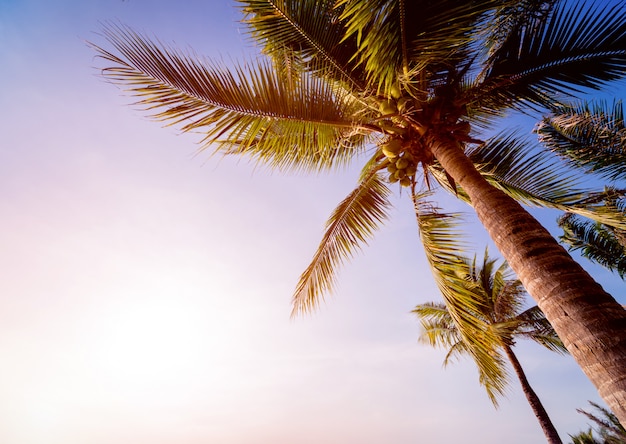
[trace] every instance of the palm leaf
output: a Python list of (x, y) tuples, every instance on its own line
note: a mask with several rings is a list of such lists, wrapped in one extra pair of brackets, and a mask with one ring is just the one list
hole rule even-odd
[(320, 76), (344, 81), (351, 88), (363, 89), (364, 85), (363, 71), (351, 59), (356, 50), (355, 39), (344, 39), (344, 23), (339, 19), (340, 11), (334, 7), (334, 0), (238, 0), (245, 15), (243, 20), (253, 41), (261, 44), (264, 52), (280, 62), (283, 50), (287, 48), (296, 53), (312, 72)]
[(301, 276), (296, 288), (293, 300), (293, 309), (292, 314), (308, 312), (316, 308), (324, 294), (333, 288), (335, 278), (336, 268), (353, 255), (355, 250), (365, 244), (374, 231), (388, 216), (387, 212), (390, 207), (389, 197), (390, 191), (386, 185), (386, 180), (377, 168), (371, 168), (362, 178), (356, 189), (347, 196), (334, 211), (327, 223), (325, 233), (311, 263)]
[(100, 56), (115, 66), (103, 69), (104, 75), (113, 82), (128, 87), (131, 93), (140, 98), (139, 104), (151, 112), (156, 119), (176, 124), (184, 123), (181, 131), (200, 131), (204, 133), (203, 145), (217, 144), (225, 153), (247, 154), (274, 167), (313, 170), (320, 170), (347, 163), (355, 155), (355, 149), (362, 149), (364, 140), (358, 122), (353, 121), (355, 102), (319, 79), (301, 74), (297, 85), (282, 80), (270, 63), (263, 61), (235, 66), (230, 70), (221, 64), (205, 60), (199, 61), (197, 57), (155, 43), (125, 27), (112, 26), (104, 29), (105, 36), (120, 56), (94, 45)]
[(492, 18), (487, 25), (484, 32), (484, 41), (490, 55), (493, 56), (496, 51), (501, 50), (511, 37), (518, 35), (522, 29), (528, 30), (528, 25), (545, 22), (548, 18), (553, 7), (557, 0), (520, 0), (509, 2), (504, 1), (495, 11)]
[(582, 220), (572, 214), (567, 214), (559, 219), (558, 224), (564, 230), (564, 234), (559, 239), (569, 246), (570, 251), (579, 251), (582, 255), (590, 260), (599, 264), (611, 271), (617, 272), (623, 280), (626, 275), (626, 249), (615, 231), (596, 223), (588, 221)]
[(382, 87), (386, 93), (400, 73), (410, 71), (420, 71), (431, 65), (446, 65), (449, 69), (454, 54), (462, 53), (470, 46), (477, 23), (481, 21), (486, 13), (500, 2), (488, 0), (469, 2), (460, 2), (453, 0), (426, 1), (422, 0), (373, 0), (365, 2), (361, 0), (338, 0), (337, 6), (343, 8), (341, 17), (346, 23), (346, 38), (357, 37), (358, 52), (356, 59), (365, 67), (370, 83)]
[(584, 415), (592, 421), (598, 426), (599, 432), (603, 440), (603, 444), (620, 444), (626, 442), (626, 429), (619, 421), (616, 415), (609, 410), (593, 402), (589, 401), (589, 404), (596, 409), (602, 414), (602, 417), (590, 413), (581, 409), (577, 409), (578, 412)]
[[(463, 350), (469, 353), (479, 369), (479, 378), (493, 403), (497, 406), (497, 396), (503, 394), (506, 386), (507, 374), (504, 358), (499, 350), (500, 342), (481, 316), (483, 301), (477, 294), (474, 285), (468, 284), (469, 264), (463, 260), (462, 251), (461, 235), (455, 228), (458, 223), (458, 215), (441, 213), (429, 203), (424, 200), (425, 194), (416, 194), (414, 200), (420, 234), (426, 255), (438, 287), (443, 297), (446, 308), (461, 340)], [(415, 313), (419, 315), (419, 309)]]
[(420, 320), (423, 331), (419, 338), (420, 341), (435, 347), (447, 348), (454, 347), (461, 341), (461, 337), (445, 304), (430, 302), (417, 305), (411, 312), (416, 314)]
[(553, 10), (548, 20), (538, 17), (518, 29), (492, 56), (479, 78), (484, 79), (478, 88), (477, 97), (489, 96), (492, 101), (497, 94), (501, 97), (500, 106), (524, 107), (524, 101), (549, 107), (553, 105), (555, 96), (572, 96), (583, 88), (597, 89), (609, 82), (623, 77), (626, 70), (626, 12), (619, 3), (607, 4), (596, 3), (589, 5), (585, 2), (564, 2)]
[(548, 148), (576, 166), (592, 173), (596, 173), (610, 180), (626, 179), (626, 126), (624, 122), (624, 115), (623, 104), (618, 101), (610, 105), (604, 101), (593, 104), (583, 103), (577, 106), (573, 105), (563, 105), (554, 109), (551, 115), (543, 119), (536, 130), (542, 143)]
[(533, 306), (516, 316), (519, 325), (515, 334), (516, 335), (530, 339), (552, 351), (563, 354), (567, 354), (568, 352), (563, 343), (550, 323), (546, 318), (544, 314), (538, 306)]
[[(572, 212), (613, 227), (626, 229), (626, 220), (622, 209), (596, 198), (604, 195), (605, 191), (599, 192), (582, 187), (580, 174), (570, 169), (548, 152), (539, 152), (527, 142), (511, 133), (497, 136), (480, 145), (468, 149), (467, 154), (487, 181), (523, 204)], [(469, 202), (466, 194), (460, 189), (451, 189), (442, 170), (435, 164), (430, 170), (441, 186), (456, 194), (461, 198)]]

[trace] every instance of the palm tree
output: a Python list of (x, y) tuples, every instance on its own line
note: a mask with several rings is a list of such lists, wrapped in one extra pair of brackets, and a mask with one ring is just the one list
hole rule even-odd
[[(483, 226), (605, 401), (622, 420), (626, 420), (626, 311), (590, 277), (520, 203), (567, 210), (619, 228), (626, 228), (622, 214), (585, 204), (587, 191), (576, 187), (576, 175), (568, 175), (541, 156), (510, 156), (533, 148), (509, 131), (483, 141), (480, 136), (514, 110), (535, 114), (585, 90), (594, 91), (626, 74), (626, 9), (623, 4), (609, 5), (531, 0), (479, 0), (475, 1), (439, 0), (238, 0), (247, 31), (263, 51), (259, 58), (228, 67), (157, 43), (119, 24), (105, 27), (104, 34), (112, 50), (93, 45), (109, 66), (101, 71), (112, 81), (126, 86), (157, 119), (181, 125), (183, 131), (203, 131), (203, 144), (227, 155), (242, 155), (275, 168), (312, 172), (335, 169), (357, 161), (364, 166), (356, 189), (334, 210), (313, 261), (302, 275), (294, 296), (294, 313), (311, 311), (333, 286), (337, 267), (362, 246), (389, 214), (391, 189), (404, 187), (416, 202), (425, 195), (421, 187), (443, 187), (470, 202)], [(455, 285), (454, 278), (434, 276), (439, 283)], [(419, 219), (422, 205), (414, 205)]]
[(609, 410), (593, 402), (589, 401), (590, 404), (602, 414), (602, 418), (581, 409), (577, 409), (578, 412), (584, 414), (598, 426), (597, 430), (601, 439), (597, 439), (593, 434), (592, 428), (585, 432), (581, 432), (575, 436), (570, 435), (572, 439), (572, 444), (626, 444), (626, 430), (621, 424), (615, 415)]
[(492, 402), (497, 406), (497, 396), (502, 394), (507, 383), (507, 373), (504, 365), (506, 356), (519, 380), (523, 391), (540, 424), (549, 443), (561, 443), (559, 436), (537, 395), (530, 385), (519, 361), (513, 350), (517, 338), (528, 338), (554, 351), (566, 352), (564, 346), (537, 305), (523, 311), (523, 306), (526, 293), (520, 281), (513, 278), (510, 268), (505, 261), (496, 269), (496, 261), (489, 258), (486, 251), (481, 266), (477, 265), (475, 256), (472, 262), (458, 263), (460, 273), (465, 274), (466, 286), (475, 299), (475, 309), (469, 315), (479, 329), (490, 333), (489, 337), (480, 333), (476, 335), (487, 341), (495, 341), (490, 355), (479, 358), (471, 352), (471, 345), (468, 345), (459, 332), (463, 327), (458, 325), (445, 303), (426, 303), (418, 305), (413, 311), (421, 321), (423, 333), (419, 339), (431, 345), (449, 349), (443, 364), (445, 365), (459, 355), (470, 354), (478, 366), (480, 383), (484, 386)]
[[(612, 182), (626, 179), (626, 126), (624, 122), (623, 104), (619, 101), (611, 104), (606, 102), (584, 103), (577, 105), (560, 105), (541, 121), (536, 130), (542, 143), (550, 150), (586, 173)], [(584, 219), (570, 213), (566, 213), (557, 220), (564, 233), (559, 239), (568, 246), (570, 251), (577, 250), (586, 258), (616, 272), (623, 279), (626, 272), (626, 230)], [(624, 197), (626, 191), (608, 187), (605, 191), (588, 199), (589, 204), (597, 204), (623, 211), (626, 204)]]

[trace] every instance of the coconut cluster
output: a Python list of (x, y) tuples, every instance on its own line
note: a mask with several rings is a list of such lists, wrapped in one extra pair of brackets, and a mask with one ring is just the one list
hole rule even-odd
[(389, 97), (379, 103), (379, 111), (382, 116), (391, 116), (401, 114), (410, 108), (413, 103), (411, 97), (403, 95), (400, 87), (397, 83), (391, 86)]
[(389, 174), (389, 182), (394, 183), (398, 182), (403, 186), (409, 186), (412, 184), (417, 168), (417, 164), (412, 155), (408, 152), (403, 150), (403, 146), (400, 140), (393, 138), (382, 145), (382, 151), (387, 160), (387, 170)]
[(402, 117), (402, 114), (413, 106), (412, 98), (403, 95), (400, 87), (397, 83), (391, 86), (389, 97), (379, 103), (379, 110), (380, 114), (383, 119), (380, 123), (380, 127), (388, 134), (392, 136), (380, 147), (386, 158), (387, 169), (389, 173), (389, 182), (394, 183), (398, 182), (403, 186), (411, 186), (417, 167), (417, 163), (411, 154), (406, 151), (403, 143), (402, 136), (406, 134), (407, 128), (406, 123)]

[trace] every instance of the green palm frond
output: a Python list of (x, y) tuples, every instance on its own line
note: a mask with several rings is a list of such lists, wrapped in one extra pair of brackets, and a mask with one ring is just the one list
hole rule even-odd
[(339, 17), (340, 11), (335, 6), (334, 0), (238, 0), (245, 15), (243, 22), (248, 26), (249, 33), (255, 43), (260, 43), (264, 52), (280, 63), (285, 47), (295, 52), (311, 71), (319, 76), (342, 81), (351, 88), (363, 89), (365, 85), (362, 69), (351, 59), (357, 49), (354, 39), (344, 39), (344, 24)]
[(425, 343), (433, 347), (443, 348), (448, 350), (444, 358), (443, 365), (445, 367), (452, 363), (456, 359), (469, 353), (468, 347), (462, 339), (459, 332), (445, 304), (430, 302), (418, 305), (411, 311), (420, 319), (420, 323), (422, 327), (422, 332), (418, 339), (420, 342)]
[(563, 343), (556, 333), (554, 329), (541, 310), (538, 306), (534, 306), (517, 315), (516, 319), (518, 322), (518, 328), (515, 333), (516, 336), (530, 339), (550, 350), (562, 354), (567, 354), (568, 352)]
[[(596, 403), (589, 401), (589, 404), (597, 410), (601, 416), (597, 414), (593, 414), (581, 409), (577, 409), (577, 412), (583, 414), (595, 424), (602, 439), (602, 444), (623, 444), (626, 440), (626, 429), (619, 421), (616, 415), (606, 408), (603, 407)], [(592, 436), (591, 429), (588, 433), (590, 438)], [(595, 440), (590, 442), (594, 443), (600, 442)], [(587, 442), (583, 440), (582, 442)]]
[(589, 430), (580, 432), (575, 435), (569, 435), (572, 439), (572, 444), (605, 444), (595, 439), (593, 432), (591, 428)]
[(623, 280), (626, 275), (626, 249), (624, 239), (625, 235), (623, 230), (612, 229), (601, 224), (583, 220), (570, 213), (559, 219), (558, 223), (564, 232), (560, 239), (563, 242), (568, 245), (570, 251), (578, 251), (586, 258), (601, 265), (609, 270), (616, 272)]
[(506, 45), (509, 38), (513, 35), (518, 35), (521, 29), (526, 29), (529, 24), (533, 24), (545, 22), (549, 16), (552, 9), (557, 0), (518, 0), (509, 2), (504, 1), (495, 11), (492, 18), (487, 25), (484, 33), (485, 45), (488, 50), (489, 55), (492, 55), (504, 45)]
[[(503, 191), (523, 204), (571, 212), (617, 228), (626, 228), (626, 220), (623, 210), (594, 198), (604, 193), (582, 187), (580, 174), (572, 170), (548, 152), (538, 152), (529, 143), (513, 134), (504, 134), (490, 139), (484, 144), (469, 148), (467, 153), (483, 176), (495, 187)], [(432, 172), (442, 186), (451, 190), (442, 172), (432, 167)], [(462, 191), (456, 190), (460, 198), (468, 199)]]
[(543, 152), (537, 153), (532, 144), (515, 133), (504, 133), (490, 139), (484, 144), (472, 147), (466, 152), (482, 174), (494, 185), (526, 204), (537, 205), (563, 202), (564, 205), (582, 197), (584, 190), (576, 190), (580, 180), (580, 176), (572, 173), (568, 175), (566, 169), (553, 157)]
[[(456, 228), (458, 224), (458, 214), (439, 213), (426, 199), (427, 193), (413, 196), (418, 220), (418, 225), (425, 252), (437, 285), (442, 295), (451, 321), (458, 332), (463, 351), (470, 355), (478, 367), (480, 379), (493, 403), (497, 405), (497, 396), (503, 394), (506, 385), (507, 373), (504, 359), (499, 349), (500, 342), (481, 316), (483, 301), (477, 296), (474, 285), (468, 283), (469, 265), (463, 258), (462, 236)], [(444, 333), (445, 328), (438, 331), (431, 330), (431, 334)], [(415, 313), (419, 316), (425, 307), (421, 306)], [(450, 326), (450, 321), (444, 320), (443, 326)], [(441, 320), (435, 316), (433, 321)], [(448, 340), (454, 340), (452, 336)]]
[(537, 18), (517, 30), (492, 56), (483, 73), (479, 96), (486, 94), (493, 101), (496, 95), (501, 97), (500, 106), (524, 107), (524, 101), (544, 106), (552, 106), (556, 96), (571, 96), (582, 87), (596, 89), (609, 82), (623, 77), (626, 70), (626, 12), (619, 3), (610, 4), (599, 2), (590, 5), (586, 2), (562, 2), (550, 15), (549, 19)]
[(445, 304), (430, 302), (418, 305), (411, 311), (416, 314), (420, 320), (423, 331), (419, 338), (420, 341), (435, 347), (448, 348), (452, 347), (461, 341), (461, 337)]
[(229, 70), (225, 66), (158, 45), (127, 28), (112, 25), (104, 30), (105, 37), (122, 56), (117, 56), (99, 47), (93, 46), (103, 58), (115, 66), (103, 70), (104, 75), (110, 80), (127, 88), (140, 99), (139, 104), (151, 112), (156, 119), (175, 124), (183, 124), (182, 131), (201, 131), (204, 135), (204, 147), (215, 144), (229, 154), (245, 154), (276, 167), (312, 170), (320, 170), (347, 163), (354, 155), (356, 150), (363, 150), (364, 139), (358, 123), (353, 120), (354, 107), (360, 105), (319, 79), (301, 73), (296, 86), (282, 80), (270, 63), (263, 61), (237, 66)]
[(341, 18), (346, 21), (346, 36), (351, 37), (356, 36), (358, 47), (357, 60), (365, 67), (370, 83), (381, 86), (386, 92), (401, 72), (406, 74), (408, 70), (421, 71), (430, 65), (447, 66), (454, 64), (453, 55), (462, 53), (471, 45), (476, 26), (492, 8), (501, 2), (489, 0), (470, 2), (460, 2), (453, 0), (426, 1), (422, 0), (372, 0), (365, 2), (361, 0), (338, 0), (337, 6), (343, 8)]
[[(476, 364), (479, 372), (479, 382), (486, 390), (491, 401), (497, 407), (497, 398), (504, 393), (508, 374), (503, 357), (497, 348), (490, 351), (489, 355), (476, 354), (476, 347), (464, 340), (461, 334), (462, 326), (454, 321), (447, 304), (435, 303), (418, 304), (412, 311), (420, 320), (422, 331), (419, 340), (432, 346), (447, 349), (446, 355), (443, 363), (444, 367), (450, 364), (455, 360), (465, 355), (470, 355)], [(474, 330), (472, 334), (489, 333), (488, 326), (484, 325), (485, 330), (478, 331)]]
[[(486, 249), (481, 264), (475, 255), (472, 261), (452, 259), (449, 269), (456, 269), (456, 276), (461, 279), (467, 294), (460, 296), (451, 292), (444, 293), (444, 304), (431, 302), (418, 305), (413, 311), (420, 320), (423, 331), (420, 340), (434, 346), (447, 348), (446, 365), (450, 359), (469, 354), (479, 369), (479, 379), (493, 403), (497, 406), (497, 397), (504, 392), (508, 379), (503, 353), (504, 348), (513, 346), (516, 338), (529, 338), (551, 350), (566, 353), (565, 348), (541, 310), (535, 306), (522, 312), (522, 308), (526, 295), (525, 290), (505, 260), (499, 266)], [(453, 296), (452, 300), (447, 298)], [(445, 272), (441, 273), (445, 277)]]
[(294, 295), (292, 315), (307, 312), (316, 308), (324, 294), (332, 289), (335, 278), (336, 268), (353, 255), (355, 251), (365, 244), (374, 231), (388, 216), (387, 212), (390, 207), (389, 197), (390, 191), (386, 185), (386, 181), (377, 168), (371, 168), (368, 174), (363, 176), (356, 189), (345, 198), (334, 211), (327, 223), (325, 233), (311, 263), (301, 276)]
[(610, 180), (626, 179), (626, 126), (624, 120), (624, 109), (621, 101), (617, 101), (612, 104), (606, 102), (588, 103), (582, 103), (578, 105), (563, 105), (555, 108), (550, 116), (545, 117), (536, 129), (540, 141), (548, 148), (576, 166), (580, 167), (589, 172), (596, 173)]
[(493, 313), (495, 321), (503, 321), (514, 318), (522, 309), (526, 295), (526, 292), (520, 281), (514, 276), (507, 263), (504, 261), (494, 274), (494, 292), (492, 297), (493, 305)]

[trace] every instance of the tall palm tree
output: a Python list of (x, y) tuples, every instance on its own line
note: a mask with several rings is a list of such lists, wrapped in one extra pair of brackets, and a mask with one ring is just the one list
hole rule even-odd
[(471, 344), (467, 344), (460, 332), (464, 328), (456, 322), (445, 303), (426, 303), (418, 305), (413, 311), (421, 321), (423, 333), (419, 339), (431, 345), (449, 349), (443, 364), (447, 364), (454, 358), (464, 354), (470, 354), (478, 366), (480, 383), (484, 386), (492, 402), (497, 406), (497, 396), (502, 394), (507, 382), (507, 373), (504, 365), (506, 356), (520, 382), (523, 391), (550, 444), (562, 443), (557, 432), (539, 398), (530, 385), (519, 361), (512, 349), (517, 339), (528, 338), (554, 351), (566, 352), (564, 346), (537, 305), (523, 311), (524, 300), (526, 293), (520, 281), (514, 278), (508, 265), (504, 262), (497, 268), (495, 260), (489, 258), (486, 251), (481, 265), (476, 264), (476, 256), (471, 263), (467, 261), (458, 264), (459, 273), (464, 273), (467, 289), (474, 296), (475, 307), (469, 315), (478, 329), (490, 335), (475, 333), (487, 341), (494, 341), (491, 354), (479, 358), (471, 352)]
[[(517, 153), (532, 149), (509, 132), (482, 141), (483, 129), (492, 128), (513, 109), (535, 114), (583, 90), (596, 90), (626, 74), (626, 9), (623, 4), (608, 5), (580, 2), (489, 0), (238, 0), (248, 34), (260, 45), (264, 57), (229, 66), (153, 42), (121, 25), (110, 25), (103, 30), (111, 50), (93, 45), (109, 66), (103, 69), (104, 76), (128, 88), (156, 118), (181, 125), (183, 131), (203, 131), (203, 143), (225, 154), (242, 155), (275, 168), (308, 171), (332, 170), (352, 162), (362, 162), (363, 170), (356, 188), (334, 211), (312, 263), (304, 272), (294, 294), (294, 313), (315, 309), (323, 294), (332, 289), (337, 267), (359, 249), (388, 216), (390, 192), (403, 186), (414, 197), (422, 196), (421, 185), (445, 188), (470, 202), (488, 233), (605, 401), (622, 420), (626, 420), (626, 311), (592, 279), (518, 202), (568, 210), (620, 228), (626, 228), (622, 214), (584, 204), (586, 191), (576, 187), (575, 176), (568, 176), (544, 158), (502, 155), (502, 147), (513, 147)], [(436, 277), (438, 282), (454, 285), (454, 277)]]

